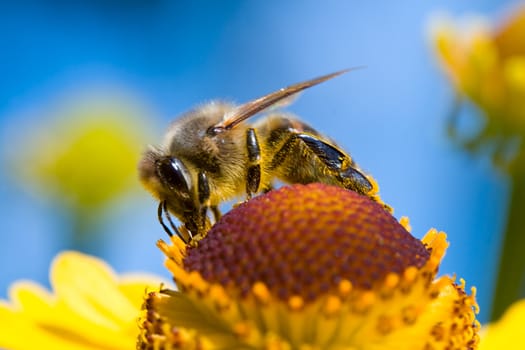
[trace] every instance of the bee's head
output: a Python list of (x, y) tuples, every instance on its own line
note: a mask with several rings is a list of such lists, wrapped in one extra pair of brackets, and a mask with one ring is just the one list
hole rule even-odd
[(195, 216), (199, 213), (193, 180), (190, 172), (182, 160), (175, 157), (165, 155), (159, 150), (151, 147), (143, 156), (138, 166), (139, 174), (139, 178), (145, 187), (160, 201), (165, 203), (165, 208), (183, 222), (187, 229), (191, 231), (197, 230), (199, 218)]

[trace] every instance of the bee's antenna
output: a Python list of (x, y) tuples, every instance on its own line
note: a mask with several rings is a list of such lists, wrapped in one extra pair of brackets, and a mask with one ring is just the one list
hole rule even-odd
[[(169, 216), (169, 212), (167, 209), (167, 204), (166, 200), (159, 202), (158, 210), (157, 212), (158, 216), (158, 220), (161, 225), (167, 234), (171, 237), (173, 236), (173, 231), (177, 235), (179, 239), (181, 239), (184, 243), (188, 243), (176, 226), (173, 222), (170, 215)], [(163, 211), (170, 225), (170, 227), (169, 227), (164, 223), (163, 216)]]

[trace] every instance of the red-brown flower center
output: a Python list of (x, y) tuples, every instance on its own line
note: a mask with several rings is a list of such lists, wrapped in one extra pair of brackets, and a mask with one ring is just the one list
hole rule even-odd
[(410, 266), (422, 267), (429, 258), (429, 252), (421, 242), (412, 236), (380, 205), (366, 197), (345, 189), (319, 184), (287, 186), (260, 196), (240, 205), (222, 217), (196, 247), (189, 247), (183, 264), (186, 271), (198, 271), (205, 280), (237, 289), (244, 296), (256, 282), (264, 282), (273, 295), (285, 300), (294, 295), (302, 296), (306, 301), (310, 301), (336, 287), (341, 280), (350, 280), (355, 288), (370, 289), (377, 283), (382, 282), (389, 272), (400, 273)]

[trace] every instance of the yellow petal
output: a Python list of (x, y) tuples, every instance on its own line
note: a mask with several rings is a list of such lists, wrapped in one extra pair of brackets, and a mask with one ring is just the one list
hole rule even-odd
[(66, 252), (57, 257), (53, 264), (52, 273), (50, 279), (58, 297), (70, 308), (87, 320), (114, 329), (122, 322), (131, 322), (136, 316), (137, 306), (132, 304), (115, 286), (117, 282), (117, 278), (106, 264), (100, 260), (75, 252)]
[(138, 330), (137, 323), (146, 290), (160, 286), (160, 279), (136, 275), (120, 279), (102, 260), (76, 252), (66, 252), (57, 256), (51, 268), (50, 277), (55, 294), (50, 293), (38, 285), (28, 282), (15, 283), (10, 291), (11, 302), (0, 302), (0, 348), (14, 349), (131, 349), (135, 347)]
[(525, 349), (525, 339), (522, 337), (525, 330), (525, 300), (520, 301), (515, 303), (508, 309), (500, 320), (492, 324), (487, 325), (482, 330), (479, 350), (513, 349)]

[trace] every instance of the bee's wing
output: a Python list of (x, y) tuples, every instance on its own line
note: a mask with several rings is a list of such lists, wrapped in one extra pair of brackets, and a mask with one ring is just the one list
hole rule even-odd
[(302, 92), (297, 92), (293, 94), (278, 101), (261, 111), (268, 112), (274, 111), (288, 106), (294, 103), (302, 94)]
[(215, 129), (231, 129), (241, 122), (263, 110), (301, 91), (352, 70), (360, 68), (359, 66), (355, 68), (347, 69), (329, 74), (303, 82), (298, 83), (278, 90), (244, 104), (238, 107), (213, 128)]

